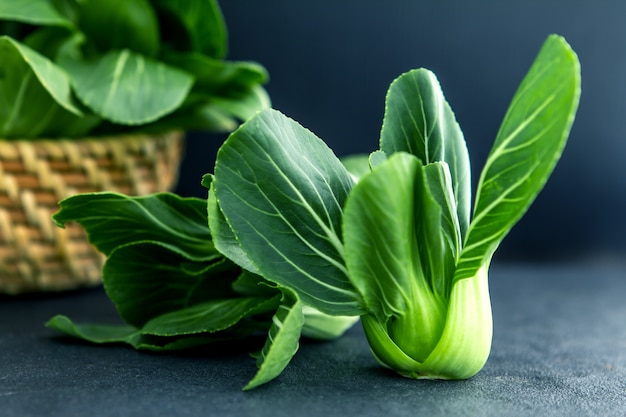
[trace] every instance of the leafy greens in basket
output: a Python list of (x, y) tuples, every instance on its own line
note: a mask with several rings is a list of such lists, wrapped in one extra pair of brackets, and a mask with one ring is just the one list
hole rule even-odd
[(0, 0), (0, 101), (0, 138), (78, 137), (138, 130), (149, 131), (188, 130), (230, 131), (258, 110), (269, 106), (269, 99), (261, 86), (268, 78), (264, 68), (255, 63), (226, 61), (227, 37), (226, 27), (217, 0), (189, 0), (183, 2), (156, 0)]
[[(188, 321), (215, 323), (214, 302), (252, 303), (241, 310), (230, 329), (204, 329), (193, 337), (240, 337), (254, 324), (268, 325), (263, 319), (274, 314), (268, 338), (257, 363), (261, 370), (246, 388), (252, 388), (279, 375), (297, 349), (300, 333), (306, 326), (302, 306), (326, 318), (360, 317), (374, 356), (383, 365), (411, 378), (465, 379), (481, 370), (489, 355), (492, 335), (492, 320), (487, 278), (492, 255), (511, 227), (522, 217), (549, 177), (564, 148), (577, 109), (580, 92), (580, 71), (577, 57), (563, 38), (553, 35), (548, 38), (512, 100), (479, 179), (476, 199), (472, 210), (469, 159), (463, 135), (433, 73), (420, 68), (403, 74), (391, 84), (388, 92), (379, 149), (366, 158), (353, 158), (344, 165), (318, 137), (276, 110), (261, 111), (230, 135), (218, 152), (214, 174), (205, 176), (204, 183), (209, 189), (207, 231), (198, 226), (204, 236), (191, 244), (182, 226), (190, 216), (182, 209), (168, 224), (182, 230), (169, 234), (167, 243), (151, 236), (143, 242), (120, 246), (110, 253), (105, 268), (105, 288), (122, 313), (146, 302), (142, 297), (125, 299), (140, 282), (141, 261), (154, 264), (145, 268), (162, 268), (173, 286), (184, 286), (188, 274), (213, 274), (211, 279), (198, 280), (194, 289), (162, 297), (173, 313), (132, 323), (140, 334), (152, 337), (183, 336), (172, 343), (186, 343)], [(85, 226), (95, 244), (118, 235), (105, 212), (111, 204), (96, 202), (103, 195), (84, 195), (65, 200), (55, 218), (59, 224), (75, 219)], [(90, 335), (80, 331), (66, 319), (56, 318), (49, 325), (88, 340)], [(211, 262), (220, 262), (237, 272), (231, 277), (215, 268)], [(155, 331), (150, 320), (165, 321), (171, 333)], [(138, 294), (169, 293), (158, 283), (154, 289), (140, 289)], [(145, 206), (145, 212), (157, 219), (163, 216), (161, 209)], [(100, 210), (104, 212), (95, 224), (86, 220)], [(166, 263), (165, 251), (181, 262)], [(116, 265), (119, 278), (113, 278), (109, 265)], [(159, 256), (154, 256), (147, 245), (158, 246)], [(207, 248), (195, 252), (197, 242), (205, 242)], [(149, 224), (138, 234), (158, 230)], [(196, 288), (208, 291), (200, 296)], [(130, 212), (123, 208), (122, 219)]]

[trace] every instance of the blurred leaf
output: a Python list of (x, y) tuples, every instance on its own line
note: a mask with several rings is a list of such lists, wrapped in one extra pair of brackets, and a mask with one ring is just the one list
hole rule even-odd
[(271, 108), (270, 99), (265, 89), (259, 85), (257, 85), (250, 88), (245, 94), (232, 97), (215, 97), (209, 103), (216, 108), (218, 108), (233, 116), (240, 121), (246, 121), (260, 111)]
[(29, 47), (35, 50), (54, 62), (59, 49), (72, 38), (75, 33), (66, 29), (67, 28), (52, 26), (45, 26), (36, 29), (23, 39), (22, 42)]
[(8, 37), (0, 37), (0, 90), (0, 136), (5, 138), (10, 137), (17, 137), (30, 138), (45, 134), (58, 133), (53, 126), (57, 118), (62, 117), (69, 122), (73, 118), (77, 118), (83, 114), (76, 105), (71, 94), (69, 80), (65, 73), (51, 61), (42, 55), (28, 47)]
[(179, 51), (197, 51), (214, 58), (223, 58), (227, 51), (227, 29), (220, 9), (217, 0), (180, 0), (176, 1), (166, 0), (152, 0), (158, 13), (163, 29), (164, 42), (172, 44), (171, 49)]
[(73, 26), (72, 22), (60, 13), (49, 0), (2, 0), (0, 3), (0, 20), (6, 20), (15, 21), (37, 25)]
[(110, 51), (127, 49), (149, 57), (156, 57), (160, 46), (160, 34), (157, 16), (153, 8), (148, 0), (83, 0), (78, 2), (79, 6), (77, 10), (79, 27), (85, 34), (89, 43), (95, 45), (98, 51), (105, 53)]
[(246, 93), (252, 87), (267, 82), (268, 74), (264, 67), (253, 62), (237, 61), (226, 61), (210, 57), (197, 52), (177, 53), (171, 52), (163, 55), (163, 61), (186, 71), (195, 77), (194, 89), (213, 96), (232, 97)]
[(193, 77), (185, 72), (126, 50), (110, 52), (92, 61), (83, 61), (72, 59), (66, 54), (59, 63), (70, 75), (74, 89), (80, 100), (97, 114), (106, 119), (123, 125), (136, 125), (149, 123), (172, 112), (182, 104), (190, 90), (193, 83)]
[(341, 158), (341, 161), (356, 182), (371, 171), (369, 160), (369, 155), (365, 154), (360, 154), (356, 155), (350, 155), (346, 157)]

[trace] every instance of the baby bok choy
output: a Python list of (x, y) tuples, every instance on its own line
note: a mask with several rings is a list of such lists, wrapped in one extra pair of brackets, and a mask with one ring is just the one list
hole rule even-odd
[[(514, 96), (480, 176), (473, 210), (471, 200), (470, 162), (464, 137), (433, 73), (421, 68), (397, 77), (388, 90), (379, 150), (371, 154), (366, 171), (357, 181), (320, 138), (274, 109), (261, 112), (233, 132), (220, 149), (210, 187), (209, 222), (216, 249), (240, 266), (291, 292), (297, 301), (329, 315), (359, 315), (374, 356), (382, 364), (410, 378), (466, 379), (477, 373), (488, 359), (492, 337), (492, 317), (488, 287), (488, 273), (492, 256), (505, 235), (525, 213), (550, 176), (564, 148), (577, 109), (580, 92), (580, 71), (578, 59), (563, 37), (549, 36)], [(296, 350), (284, 348), (285, 356)]]

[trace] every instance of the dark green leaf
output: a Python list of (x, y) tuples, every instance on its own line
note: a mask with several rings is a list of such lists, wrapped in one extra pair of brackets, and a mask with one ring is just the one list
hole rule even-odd
[(73, 36), (73, 32), (64, 27), (50, 26), (45, 26), (36, 29), (27, 35), (22, 41), (24, 44), (40, 53), (53, 61), (55, 60), (58, 50)]
[[(3, 137), (17, 137), (26, 138), (45, 137), (50, 138), (61, 137), (65, 138), (84, 137), (102, 121), (99, 117), (85, 112), (73, 98), (70, 88), (70, 80), (64, 72), (52, 62), (58, 51), (74, 43), (76, 39), (67, 28), (54, 26), (45, 26), (34, 31), (24, 38), (22, 47), (24, 63), (11, 61), (10, 54), (4, 56), (7, 66), (3, 68), (6, 83), (13, 87), (3, 90), (9, 95), (4, 99), (9, 103), (3, 108), (12, 110), (12, 121), (5, 125), (7, 131)], [(37, 51), (51, 61), (37, 56)], [(30, 69), (24, 68), (23, 64), (30, 64)], [(19, 93), (14, 89), (19, 85)]]
[(264, 67), (256, 63), (241, 61), (227, 61), (207, 56), (197, 52), (171, 52), (163, 56), (163, 61), (171, 66), (175, 66), (193, 75), (195, 80), (194, 89), (209, 95), (219, 97), (236, 97), (246, 94), (251, 88), (267, 82), (268, 74)]
[(238, 278), (233, 282), (232, 287), (235, 292), (244, 296), (259, 297), (272, 297), (279, 292), (276, 285), (266, 280), (259, 275), (244, 270)]
[(244, 269), (255, 274), (259, 274), (259, 270), (243, 249), (223, 214), (218, 204), (213, 182), (211, 184), (208, 194), (208, 222), (211, 233), (213, 237), (214, 244), (216, 249), (225, 256)]
[(105, 53), (112, 50), (120, 50), (127, 49), (149, 57), (156, 57), (160, 46), (160, 34), (157, 16), (153, 8), (148, 0), (85, 0), (77, 2), (78, 24), (81, 30), (85, 33), (88, 43), (93, 44), (100, 52)]
[(74, 338), (96, 344), (127, 344), (138, 350), (157, 351), (157, 352), (183, 350), (231, 340), (236, 338), (236, 334), (222, 335), (198, 335), (174, 337), (161, 337), (142, 334), (140, 330), (128, 325), (108, 325), (76, 324), (67, 317), (58, 314), (46, 323), (47, 327)]
[(577, 110), (580, 93), (580, 66), (576, 55), (562, 37), (552, 35), (547, 39), (529, 71), (517, 91), (506, 114), (480, 177), (472, 222), (467, 236), (455, 280), (473, 276), (483, 264), (488, 263), (502, 239), (527, 210), (550, 176), (564, 148)]
[(173, 244), (189, 258), (196, 260), (215, 260), (218, 256), (213, 246), (207, 223), (206, 201), (196, 198), (185, 198), (169, 193), (159, 193), (148, 196), (134, 197), (112, 192), (99, 192), (101, 193), (80, 194), (64, 199), (59, 203), (60, 209), (53, 216), (54, 222), (61, 227), (69, 221), (78, 222), (87, 232), (91, 243), (107, 256), (118, 246), (139, 241), (153, 241)]
[(209, 300), (228, 298), (236, 295), (232, 289), (232, 282), (240, 275), (240, 269), (231, 262), (220, 257), (215, 260), (202, 262), (191, 260), (173, 244), (167, 245), (155, 242), (138, 242), (119, 247), (110, 254), (103, 268), (103, 282), (108, 295), (115, 305), (121, 317), (127, 322), (137, 327), (141, 327), (148, 321), (158, 316)]
[(139, 332), (135, 327), (128, 325), (78, 325), (72, 322), (68, 317), (62, 315), (58, 315), (50, 319), (46, 324), (47, 327), (58, 331), (70, 336), (94, 343), (131, 343), (138, 338)]
[(251, 88), (243, 94), (230, 97), (214, 97), (209, 102), (212, 106), (221, 110), (237, 119), (244, 121), (250, 118), (255, 114), (260, 111), (271, 107), (270, 99), (265, 89), (259, 85)]
[(141, 131), (154, 132), (160, 132), (178, 130), (207, 131), (217, 133), (226, 133), (231, 132), (237, 128), (240, 122), (230, 113), (213, 103), (210, 98), (191, 92), (179, 108), (167, 115), (153, 122), (141, 126)]
[(182, 50), (197, 51), (214, 58), (223, 58), (227, 51), (227, 29), (220, 9), (217, 0), (185, 0), (181, 1), (161, 0), (153, 0), (152, 2), (157, 10), (161, 21), (164, 26), (163, 32), (164, 42), (172, 44), (174, 50)]
[(72, 26), (72, 22), (64, 17), (51, 3), (49, 0), (5, 0), (0, 2), (0, 20), (16, 21), (36, 25)]
[(272, 312), (279, 306), (280, 294), (272, 298), (247, 297), (213, 300), (202, 303), (161, 315), (150, 320), (142, 327), (142, 333), (160, 336), (174, 336), (187, 334), (212, 333), (230, 328), (244, 318), (259, 314)]
[(467, 148), (462, 132), (434, 74), (426, 69), (419, 69), (403, 74), (392, 83), (387, 94), (385, 112), (380, 142), (381, 150), (390, 155), (395, 152), (403, 151), (411, 153), (419, 158), (424, 165), (438, 161), (446, 162), (449, 166), (461, 233), (464, 238), (469, 224), (471, 201), (470, 163)]
[(82, 102), (100, 116), (115, 123), (127, 125), (146, 124), (172, 112), (182, 104), (190, 90), (193, 83), (193, 76), (178, 69), (127, 50), (110, 52), (93, 60), (83, 60), (72, 58), (66, 54), (59, 60), (60, 64), (70, 75), (75, 92)]
[(321, 140), (297, 123), (274, 110), (266, 110), (253, 117), (230, 136), (218, 152), (214, 183), (218, 204), (242, 249), (265, 279), (295, 290), (302, 301), (330, 314), (353, 315), (361, 311), (360, 298), (348, 280), (343, 258), (343, 245), (341, 241), (341, 227), (342, 207), (353, 185), (350, 175), (333, 153)]
[(298, 349), (302, 326), (304, 325), (304, 317), (302, 311), (302, 304), (295, 295), (285, 290), (284, 300), (273, 317), (267, 340), (257, 359), (257, 365), (259, 369), (254, 377), (244, 388), (244, 390), (250, 390), (274, 379), (284, 370)]
[(28, 47), (7, 37), (0, 37), (0, 54), (3, 58), (0, 62), (0, 136), (4, 138), (11, 137), (23, 137), (28, 138), (43, 134), (57, 133), (51, 131), (50, 125), (54, 123), (56, 117), (64, 117), (69, 121), (71, 117), (76, 118), (82, 114), (73, 101), (71, 94), (69, 80), (63, 71), (52, 62), (42, 55)]

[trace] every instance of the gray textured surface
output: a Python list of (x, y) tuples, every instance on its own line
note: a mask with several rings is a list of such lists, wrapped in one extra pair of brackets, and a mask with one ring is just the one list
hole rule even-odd
[(292, 363), (278, 380), (246, 394), (240, 389), (254, 373), (254, 361), (245, 354), (197, 355), (172, 355), (139, 353), (124, 347), (97, 347), (67, 342), (43, 327), (42, 323), (55, 313), (66, 313), (77, 319), (115, 323), (117, 315), (99, 289), (52, 297), (0, 301), (0, 416), (198, 416), (382, 416), (528, 416), (626, 416), (626, 265), (571, 265), (553, 266), (496, 264), (490, 275), (495, 332), (491, 357), (482, 371), (470, 380), (453, 382), (408, 380), (381, 369), (372, 358), (359, 325), (338, 341), (327, 343), (304, 343)]

